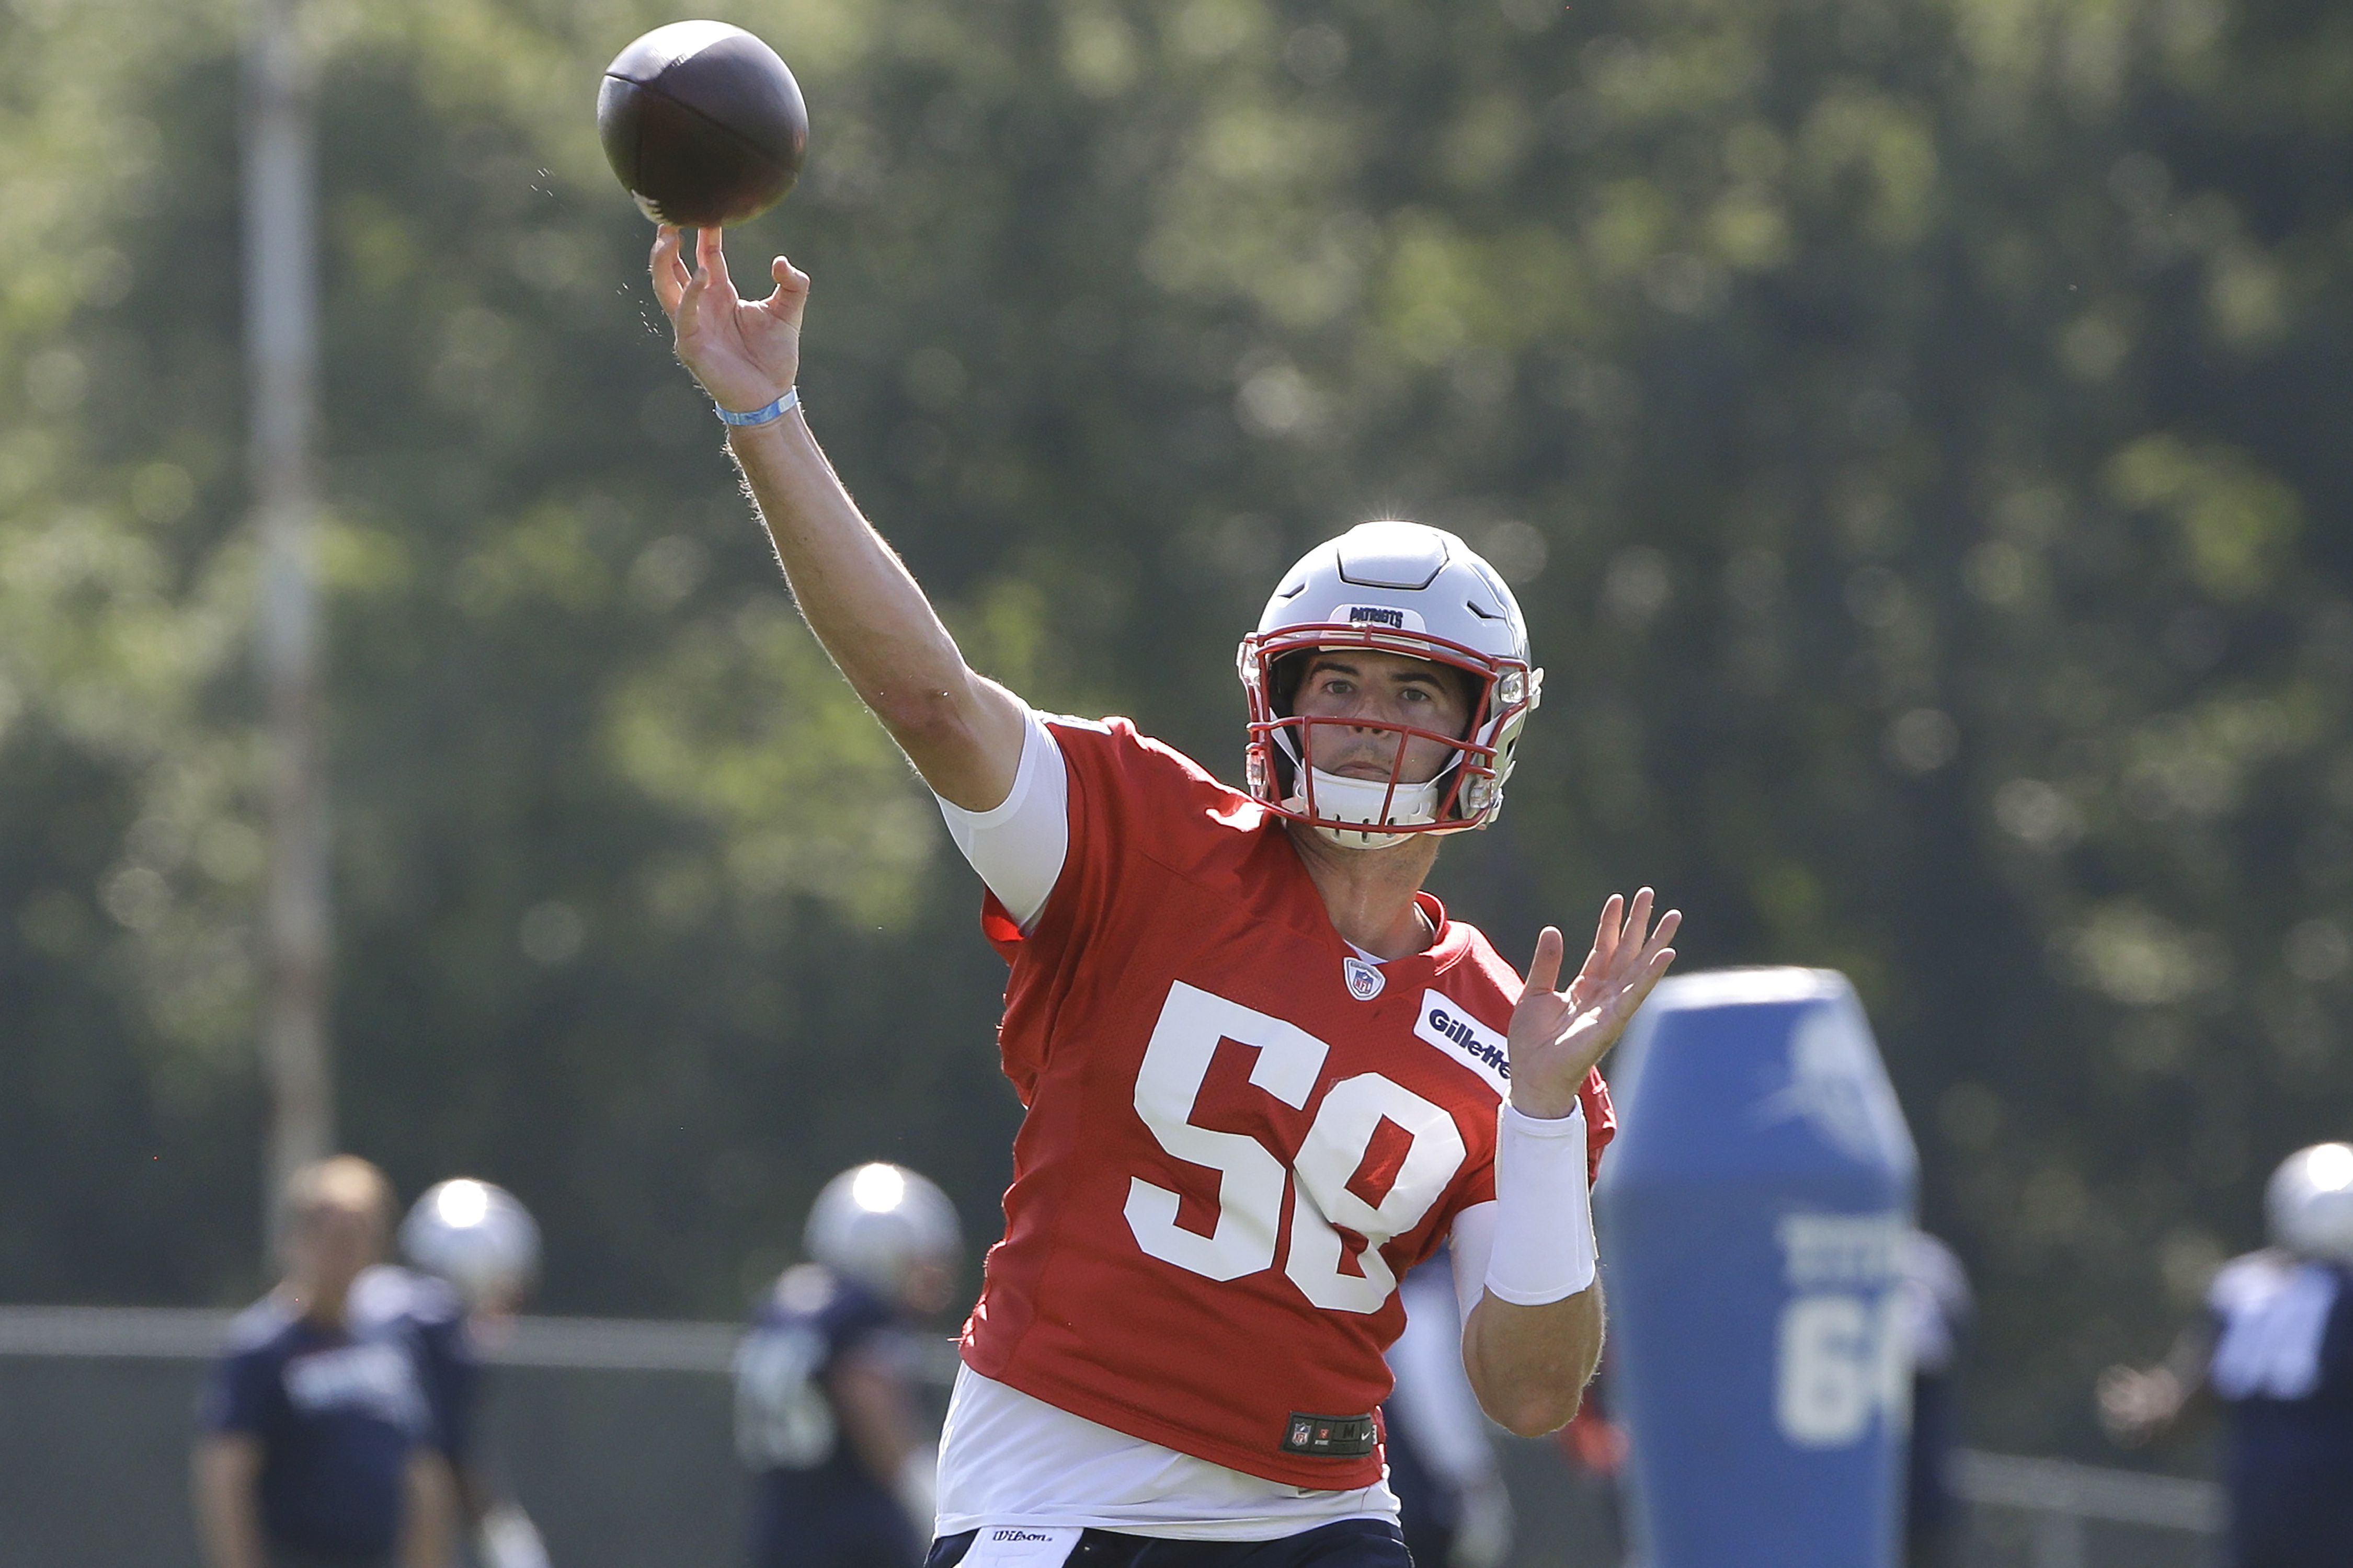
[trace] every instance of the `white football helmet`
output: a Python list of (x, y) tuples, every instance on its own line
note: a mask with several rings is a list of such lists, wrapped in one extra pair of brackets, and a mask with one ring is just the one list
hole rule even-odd
[(402, 1251), (413, 1267), (448, 1280), (470, 1309), (512, 1307), (536, 1276), (540, 1253), (539, 1229), (527, 1209), (504, 1188), (472, 1178), (457, 1178), (440, 1182), (420, 1196), (401, 1225), (399, 1237)]
[[(1255, 629), (1240, 642), (1237, 665), (1250, 707), (1247, 784), (1250, 794), (1279, 816), (1310, 826), (1344, 847), (1370, 849), (1396, 844), (1417, 833), (1450, 833), (1485, 826), (1499, 814), (1519, 733), (1540, 698), (1542, 672), (1531, 667), (1525, 620), (1509, 587), (1486, 562), (1452, 533), (1405, 521), (1366, 522), (1313, 550), (1285, 574)], [(1301, 717), (1290, 711), (1308, 652), (1355, 646), (1446, 664), (1472, 678), (1472, 719), (1463, 735), (1439, 735), (1407, 726)], [(1307, 731), (1316, 723), (1390, 731), (1398, 736), (1395, 760), (1388, 780), (1351, 778), (1304, 765)], [(1418, 784), (1402, 780), (1408, 740), (1416, 736), (1441, 741), (1456, 753), (1431, 780)]]
[(2332, 1142), (2305, 1148), (2288, 1157), (2273, 1174), (2266, 1190), (2266, 1215), (2271, 1238), (2276, 1246), (2306, 1258), (2353, 1265), (2353, 1145)]
[(877, 1162), (846, 1170), (828, 1183), (812, 1206), (804, 1241), (809, 1257), (895, 1301), (904, 1295), (910, 1272), (921, 1262), (954, 1266), (961, 1252), (961, 1229), (953, 1205), (941, 1188), (917, 1173), (897, 1164)]

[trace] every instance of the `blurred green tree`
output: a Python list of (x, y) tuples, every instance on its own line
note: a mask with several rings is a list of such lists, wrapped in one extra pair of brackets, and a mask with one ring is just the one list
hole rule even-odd
[[(1446, 890), (1510, 951), (1640, 879), (1688, 910), (1687, 964), (1807, 962), (1849, 971), (1873, 1007), (1928, 1160), (1930, 1218), (1976, 1267), (1987, 1306), (1977, 1424), (1992, 1442), (2084, 1446), (2090, 1372), (2157, 1345), (2221, 1254), (2255, 1239), (2257, 1188), (2280, 1154), (2353, 1122), (2353, 1068), (2338, 1047), (2353, 977), (2353, 628), (2348, 540), (2348, 31), (2327, 9), (2269, 1), (1604, 0), (1600, 4), (1064, 0), (747, 0), (724, 14), (771, 39), (801, 74), (817, 128), (804, 188), (734, 244), (788, 247), (816, 277), (806, 382), (817, 429), (985, 667), (1049, 707), (1127, 713), (1219, 767), (1239, 752), (1227, 650), (1290, 555), (1362, 516), (1398, 511), (1461, 531), (1520, 585), (1551, 680), (1502, 826), (1447, 852)], [(928, 803), (798, 627), (641, 279), (646, 233), (600, 164), (588, 110), (602, 62), (664, 13), (644, 5), (442, 0), (395, 8), (321, 3), (335, 752), (344, 1125), (410, 1189), (460, 1168), (510, 1182), (548, 1223), (554, 1308), (724, 1313), (790, 1250), (801, 1205), (839, 1164), (895, 1152), (947, 1181), (983, 1229), (1017, 1112), (989, 1051), (997, 973)], [(0, 1292), (19, 1298), (233, 1299), (257, 1282), (251, 921), (258, 871), (237, 354), (233, 6), (10, 0), (0, 24)]]

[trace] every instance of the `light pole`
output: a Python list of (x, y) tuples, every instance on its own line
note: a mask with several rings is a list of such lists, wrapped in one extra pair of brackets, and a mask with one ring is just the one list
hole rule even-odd
[(334, 1148), (334, 1098), (329, 1020), (332, 937), (328, 862), (327, 799), (318, 741), (320, 640), (312, 539), (318, 495), (312, 470), (318, 365), (315, 173), (311, 128), (313, 70), (301, 26), (302, 0), (250, 0), (252, 26), (245, 76), (244, 163), (245, 308), (250, 387), (250, 460), (261, 555), (257, 646), (265, 701), (269, 863), (262, 942), (266, 987), (260, 1057), (269, 1098), (265, 1214), (292, 1171)]

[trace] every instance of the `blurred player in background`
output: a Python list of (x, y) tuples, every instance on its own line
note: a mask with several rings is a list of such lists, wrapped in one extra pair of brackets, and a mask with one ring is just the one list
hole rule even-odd
[(1510, 1552), (1514, 1524), (1512, 1508), (1489, 1428), (1462, 1368), (1460, 1318), (1450, 1259), (1442, 1253), (1410, 1272), (1398, 1289), (1407, 1314), (1406, 1328), (1388, 1354), (1397, 1384), (1384, 1406), (1390, 1484), (1398, 1500), (1404, 1541), (1419, 1568), (1498, 1568)]
[(365, 1271), (353, 1288), (353, 1314), (408, 1334), (415, 1346), (433, 1422), (434, 1444), (447, 1463), (461, 1532), (470, 1538), (478, 1568), (549, 1568), (544, 1547), (527, 1512), (494, 1480), (479, 1436), (484, 1377), (483, 1343), (504, 1331), (537, 1274), (540, 1247), (538, 1227), (526, 1208), (503, 1188), (469, 1177), (439, 1182), (418, 1198), (400, 1227), (399, 1243), (409, 1268), (381, 1264)]
[[(1652, 893), (1609, 900), (1584, 965), (1565, 977), (1563, 933), (1544, 929), (1526, 980), (1423, 889), (1444, 836), (1492, 822), (1539, 685), (1518, 607), (1504, 582), (1458, 537), (1407, 521), (1368, 522), (1318, 548), (1282, 578), (1237, 661), (1249, 713), (1243, 791), (1124, 722), (1049, 717), (972, 669), (905, 567), (860, 513), (796, 408), (806, 278), (777, 257), (765, 301), (736, 295), (716, 230), (701, 230), (691, 272), (677, 228), (660, 228), (650, 269), (681, 358), (713, 399), (804, 618), (940, 801), (952, 835), (986, 885), (982, 928), (1011, 968), (999, 1060), (1024, 1104), (1003, 1242), (991, 1250), (943, 1437), (932, 1568), (1024, 1562), (1164, 1568), (1403, 1568), (1409, 1560), (1384, 1473), (1376, 1409), (1391, 1390), (1385, 1353), (1405, 1326), (1396, 1279), (1451, 1244), (1467, 1373), (1482, 1407), (1515, 1432), (1547, 1432), (1572, 1417), (1603, 1338), (1588, 1193), (1595, 1162), (1615, 1126), (1596, 1066), (1672, 959), (1673, 912), (1651, 925)], [(1148, 626), (1165, 612), (1147, 590), (1135, 609)]]
[(917, 1568), (932, 1516), (937, 1434), (924, 1431), (913, 1393), (923, 1358), (911, 1329), (951, 1306), (961, 1247), (960, 1228), (949, 1199), (928, 1179), (896, 1164), (871, 1163), (840, 1173), (823, 1189), (809, 1215), (804, 1245), (810, 1260), (786, 1271), (769, 1292), (734, 1359), (738, 1452), (756, 1479), (749, 1544), (752, 1568)]
[(1954, 1373), (1974, 1314), (1973, 1295), (1959, 1258), (1940, 1239), (1915, 1228), (1905, 1250), (1902, 1285), (1913, 1374), (1912, 1421), (1909, 1443), (1906, 1498), (1906, 1540), (1909, 1568), (1947, 1568), (1958, 1561), (1961, 1508), (1952, 1486), (1952, 1469), (1961, 1430)]
[(2227, 1263), (2210, 1287), (2206, 1315), (2185, 1330), (2164, 1365), (2148, 1370), (2112, 1366), (2100, 1380), (2097, 1408), (2111, 1436), (2128, 1447), (2144, 1444), (2219, 1401), (2228, 1418), (2223, 1477), (2230, 1504), (2229, 1549), (2231, 1568), (2343, 1568), (2353, 1563), (2353, 1145), (2328, 1142), (2297, 1152), (2278, 1167), (2267, 1188), (2266, 1216), (2271, 1246)]
[(438, 1568), (448, 1562), (451, 1504), (447, 1471), (433, 1446), (433, 1422), (414, 1338), (397, 1324), (362, 1318), (350, 1310), (353, 1285), (384, 1253), (392, 1200), (390, 1185), (374, 1164), (346, 1154), (296, 1172), (281, 1199), (280, 1242), (286, 1275), (271, 1294), (239, 1316), (204, 1394), (194, 1467), (194, 1501), (206, 1561), (212, 1568)]

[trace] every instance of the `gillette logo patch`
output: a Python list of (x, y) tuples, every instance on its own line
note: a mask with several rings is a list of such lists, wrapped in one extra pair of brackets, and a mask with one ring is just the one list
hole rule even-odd
[(1415, 1026), (1417, 1036), (1482, 1074), (1501, 1095), (1508, 1090), (1510, 1075), (1506, 1037), (1470, 1017), (1452, 999), (1433, 989), (1424, 993)]

